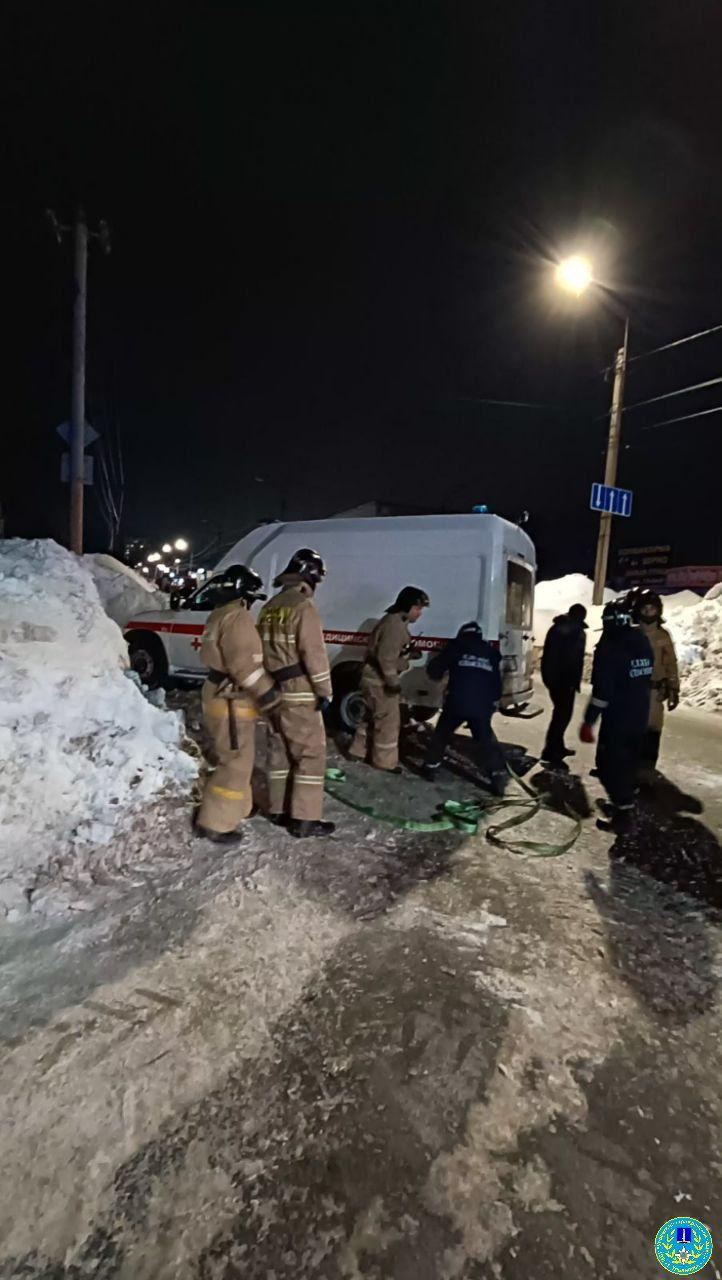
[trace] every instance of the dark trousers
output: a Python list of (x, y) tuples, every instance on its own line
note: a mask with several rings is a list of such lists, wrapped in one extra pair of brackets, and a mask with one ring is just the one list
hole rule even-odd
[(631, 806), (634, 802), (637, 774), (640, 762), (644, 734), (643, 730), (637, 732), (605, 722), (603, 717), (599, 736), (596, 757), (596, 765), (600, 780), (608, 794), (610, 800), (615, 806), (624, 807)]
[(425, 762), (426, 766), (436, 767), (441, 763), (446, 746), (453, 735), (464, 723), (468, 724), (475, 746), (474, 754), (477, 762), (482, 768), (492, 774), (506, 771), (505, 758), (491, 724), (492, 711), (485, 715), (469, 717), (450, 708), (444, 707), (439, 718), (428, 747)]
[(551, 762), (559, 763), (563, 760), (565, 747), (564, 736), (571, 720), (574, 708), (576, 689), (572, 686), (556, 686), (549, 689), (549, 693), (553, 704), (553, 711), (550, 723), (548, 727), (542, 758)]
[(648, 728), (644, 733), (641, 746), (640, 759), (640, 764), (652, 769), (656, 768), (660, 749), (661, 733), (659, 730)]

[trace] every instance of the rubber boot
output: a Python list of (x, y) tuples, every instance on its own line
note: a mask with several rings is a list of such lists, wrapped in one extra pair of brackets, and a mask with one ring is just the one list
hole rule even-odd
[(238, 844), (244, 837), (243, 830), (237, 829), (227, 832), (218, 832), (196, 823), (194, 826), (194, 835), (198, 838), (206, 839), (214, 843), (223, 844)]
[(319, 820), (305, 820), (289, 818), (287, 824), (287, 828), (290, 834), (298, 838), (319, 837), (331, 836), (335, 830), (335, 823)]

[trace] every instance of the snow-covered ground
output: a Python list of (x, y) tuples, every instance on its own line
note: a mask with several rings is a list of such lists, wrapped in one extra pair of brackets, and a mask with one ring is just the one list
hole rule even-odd
[[(674, 640), (680, 665), (682, 702), (704, 710), (722, 711), (722, 584), (716, 584), (703, 600), (693, 591), (685, 590), (663, 597), (665, 622)], [(587, 652), (591, 653), (600, 637), (602, 606), (591, 605), (593, 586), (592, 580), (581, 574), (570, 574), (557, 579), (538, 582), (535, 595), (534, 632), (535, 645), (541, 647), (555, 616), (565, 612), (573, 603), (582, 603), (587, 609)], [(607, 589), (605, 593), (605, 602), (619, 594)]]
[(89, 567), (52, 541), (14, 539), (0, 542), (0, 913), (25, 910), (38, 879), (66, 867), (71, 875), (82, 870), (94, 855), (131, 825), (135, 814), (162, 793), (180, 793), (189, 788), (198, 771), (194, 760), (181, 749), (182, 725), (179, 715), (152, 707), (127, 675), (127, 651), (119, 628), (104, 612)]
[(103, 606), (106, 612), (120, 627), (124, 627), (128, 619), (139, 613), (167, 608), (169, 604), (169, 597), (150, 583), (141, 575), (109, 554), (97, 553), (84, 556), (84, 562), (90, 570)]

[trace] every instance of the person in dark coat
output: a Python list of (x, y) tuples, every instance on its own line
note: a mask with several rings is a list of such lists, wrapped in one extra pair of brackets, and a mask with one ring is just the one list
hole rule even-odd
[(565, 746), (564, 735), (573, 715), (575, 697), (581, 686), (585, 651), (586, 610), (582, 604), (573, 604), (567, 614), (557, 616), (545, 639), (541, 667), (542, 678), (552, 700), (553, 709), (541, 760), (555, 768), (564, 767), (564, 757), (575, 754)]
[(608, 793), (610, 804), (607, 808), (613, 829), (627, 827), (634, 808), (637, 776), (649, 715), (654, 656), (649, 640), (632, 622), (630, 610), (626, 602), (617, 600), (606, 604), (603, 615), (603, 634), (595, 650), (592, 674), (592, 693), (580, 731), (581, 741), (589, 743), (594, 741), (593, 727), (600, 715), (602, 719), (596, 755), (596, 764), (599, 778)]
[(456, 730), (464, 724), (468, 725), (475, 744), (475, 754), (482, 769), (490, 775), (492, 791), (499, 795), (503, 794), (508, 777), (503, 753), (490, 722), (502, 693), (499, 652), (484, 640), (479, 623), (471, 622), (463, 625), (456, 637), (437, 655), (430, 660), (426, 671), (432, 680), (439, 681), (448, 675), (448, 683), (442, 711), (429, 744), (424, 765), (424, 776), (433, 780), (442, 761), (445, 748)]

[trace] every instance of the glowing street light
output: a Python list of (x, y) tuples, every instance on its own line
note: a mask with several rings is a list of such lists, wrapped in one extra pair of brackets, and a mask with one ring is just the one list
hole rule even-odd
[(176, 539), (174, 545), (175, 549), (179, 551), (184, 552), (188, 550), (189, 544), (185, 538), (181, 537)]
[(162, 549), (163, 554), (170, 554), (173, 548), (172, 548), (171, 544), (167, 542), (163, 544)]
[(161, 557), (160, 553), (156, 552), (151, 552), (147, 557), (147, 562), (150, 564), (157, 564), (161, 561)]
[(582, 255), (573, 255), (559, 262), (555, 273), (557, 284), (567, 292), (579, 297), (589, 287), (593, 279), (592, 265), (588, 259)]

